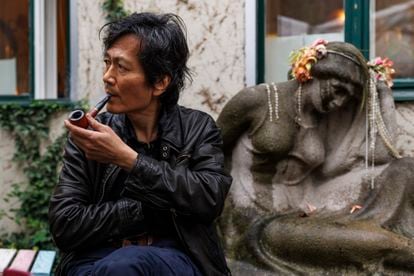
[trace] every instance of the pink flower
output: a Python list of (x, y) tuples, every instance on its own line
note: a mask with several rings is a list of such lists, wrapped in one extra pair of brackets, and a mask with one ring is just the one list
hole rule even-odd
[(394, 63), (389, 58), (385, 58), (377, 57), (374, 60), (367, 63), (370, 68), (371, 69), (375, 72), (377, 81), (378, 80), (385, 81), (390, 88), (393, 84), (392, 80), (392, 76), (395, 72), (395, 71), (392, 67)]
[(374, 61), (374, 65), (382, 65), (383, 63), (383, 61), (381, 57), (376, 57)]
[(383, 61), (383, 65), (386, 67), (392, 67), (394, 65), (393, 61), (392, 61), (388, 58), (384, 58)]
[(319, 45), (326, 45), (328, 42), (326, 40), (322, 39), (318, 39), (316, 40), (312, 43), (311, 47), (315, 47)]
[(320, 44), (315, 47), (316, 53), (316, 58), (319, 59), (323, 58), (326, 54), (327, 53), (327, 49), (326, 49), (325, 45)]

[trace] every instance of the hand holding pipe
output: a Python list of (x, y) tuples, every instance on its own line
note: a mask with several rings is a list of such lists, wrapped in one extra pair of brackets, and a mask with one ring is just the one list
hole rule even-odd
[[(75, 125), (86, 129), (89, 125), (89, 123), (85, 115), (85, 112), (81, 110), (73, 110), (69, 115), (69, 122)], [(94, 118), (96, 117), (96, 116), (102, 109), (110, 99), (111, 95), (108, 94), (91, 109), (88, 113)]]

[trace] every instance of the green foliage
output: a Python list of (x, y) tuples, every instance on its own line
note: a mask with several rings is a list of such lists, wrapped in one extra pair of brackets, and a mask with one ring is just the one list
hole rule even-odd
[(33, 101), (31, 104), (24, 106), (16, 104), (4, 104), (0, 105), (0, 127), (10, 132), (14, 139), (15, 145), (14, 161), (23, 169), (27, 179), (27, 183), (13, 183), (11, 193), (5, 198), (6, 202), (12, 198), (17, 198), (21, 206), (19, 209), (13, 209), (8, 212), (3, 212), (2, 216), (7, 216), (24, 226), (24, 232), (20, 233), (13, 233), (2, 237), (2, 245), (5, 246), (21, 248), (32, 248), (36, 247), (45, 248), (53, 248), (53, 244), (48, 229), (48, 220), (47, 216), (49, 199), (53, 188), (57, 182), (58, 178), (58, 172), (61, 162), (63, 145), (66, 139), (66, 132), (64, 133), (54, 141), (41, 153), (41, 142), (47, 140), (49, 135), (49, 119), (58, 112), (63, 111), (69, 107), (45, 101)]
[(127, 16), (130, 12), (125, 11), (124, 7), (123, 0), (105, 0), (102, 5), (102, 8), (106, 15), (105, 16), (105, 17), (108, 23), (109, 22), (115, 21), (123, 17)]

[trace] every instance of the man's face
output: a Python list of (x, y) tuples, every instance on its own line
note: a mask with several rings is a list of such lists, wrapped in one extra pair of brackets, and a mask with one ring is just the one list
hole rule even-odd
[(320, 87), (315, 87), (317, 91), (312, 91), (312, 101), (314, 106), (317, 111), (321, 113), (325, 113), (333, 111), (338, 109), (344, 106), (352, 97), (355, 93), (356, 86), (351, 83), (342, 81), (332, 77), (327, 79), (315, 79), (312, 81)]
[(123, 36), (116, 40), (110, 48), (105, 53), (104, 58), (105, 68), (103, 78), (106, 92), (112, 95), (111, 99), (107, 105), (107, 111), (114, 113), (139, 113), (145, 111), (149, 111), (159, 99), (160, 91), (148, 84), (142, 66), (138, 60), (139, 44), (139, 40), (135, 35), (129, 34)]

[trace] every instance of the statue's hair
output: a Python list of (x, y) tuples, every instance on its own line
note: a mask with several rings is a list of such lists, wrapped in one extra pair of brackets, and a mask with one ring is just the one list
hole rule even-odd
[(324, 58), (319, 59), (317, 63), (312, 66), (311, 73), (312, 76), (318, 78), (327, 78), (334, 77), (355, 84), (361, 89), (362, 95), (360, 95), (363, 103), (366, 98), (369, 81), (369, 71), (365, 57), (362, 54), (354, 45), (344, 42), (329, 42), (326, 46), (327, 50), (327, 54)]

